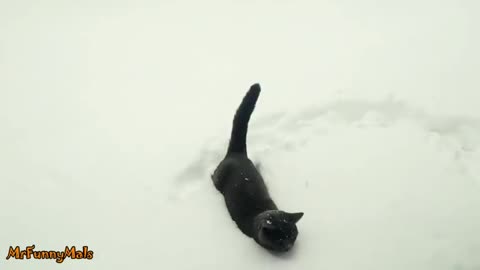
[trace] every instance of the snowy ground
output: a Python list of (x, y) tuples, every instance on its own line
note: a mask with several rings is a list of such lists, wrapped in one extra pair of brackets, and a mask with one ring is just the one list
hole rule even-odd
[[(163, 1), (0, 1), (0, 220), (0, 269), (257, 269), (480, 270), (480, 99), (478, 71), (480, 67), (479, 4), (473, 1), (274, 1), (243, 1), (239, 4), (216, 1), (179, 2)], [(299, 237), (293, 251), (285, 256), (273, 256), (242, 235), (231, 221), (221, 197), (213, 187), (208, 176), (225, 151), (233, 115), (248, 87), (258, 81), (264, 88), (252, 119), (248, 142), (251, 157), (259, 162), (271, 192), (281, 209), (306, 212), (299, 224)], [(34, 244), (37, 250), (62, 250), (66, 245), (87, 246), (96, 253), (93, 261), (77, 261), (5, 260), (9, 246), (25, 247)]]

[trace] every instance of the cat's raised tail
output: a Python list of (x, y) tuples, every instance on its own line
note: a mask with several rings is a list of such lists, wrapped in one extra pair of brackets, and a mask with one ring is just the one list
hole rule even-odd
[(249, 90), (244, 97), (234, 116), (233, 124), (227, 155), (231, 153), (238, 153), (245, 154), (247, 153), (246, 140), (247, 133), (249, 120), (252, 113), (254, 109), (261, 90), (260, 85), (257, 83), (251, 86)]

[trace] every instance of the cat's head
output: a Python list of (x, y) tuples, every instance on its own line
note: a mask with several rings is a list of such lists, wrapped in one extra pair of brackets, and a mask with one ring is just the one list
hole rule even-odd
[(255, 219), (255, 241), (262, 246), (270, 250), (282, 252), (286, 252), (292, 248), (294, 244), (298, 234), (296, 223), (302, 218), (303, 214), (302, 212), (294, 213), (289, 213), (279, 210), (269, 210), (258, 215)]

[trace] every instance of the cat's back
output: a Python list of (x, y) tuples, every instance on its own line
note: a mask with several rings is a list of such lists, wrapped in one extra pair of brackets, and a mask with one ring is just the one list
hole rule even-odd
[(226, 157), (219, 165), (214, 175), (214, 180), (218, 189), (224, 196), (227, 208), (232, 218), (238, 225), (241, 230), (246, 234), (251, 236), (251, 228), (253, 217), (268, 209), (275, 209), (276, 207), (271, 199), (262, 176), (251, 160), (244, 156), (234, 156), (232, 157)]
[(242, 194), (245, 193), (258, 193), (267, 192), (267, 190), (263, 178), (251, 160), (245, 155), (232, 155), (226, 157), (219, 165), (214, 174), (215, 181), (218, 189), (225, 195), (234, 195), (238, 193)]

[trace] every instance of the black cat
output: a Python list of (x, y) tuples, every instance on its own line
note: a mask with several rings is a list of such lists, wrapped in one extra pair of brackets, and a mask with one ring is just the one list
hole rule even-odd
[(249, 119), (253, 111), (261, 90), (259, 84), (254, 84), (246, 94), (235, 114), (228, 151), (225, 157), (214, 171), (212, 178), (215, 186), (223, 195), (230, 215), (244, 234), (252, 238), (260, 245), (269, 250), (276, 251), (289, 251), (293, 246), (298, 234), (296, 224), (303, 216), (303, 212), (289, 213), (279, 210), (271, 198), (261, 175), (247, 155), (246, 140)]

